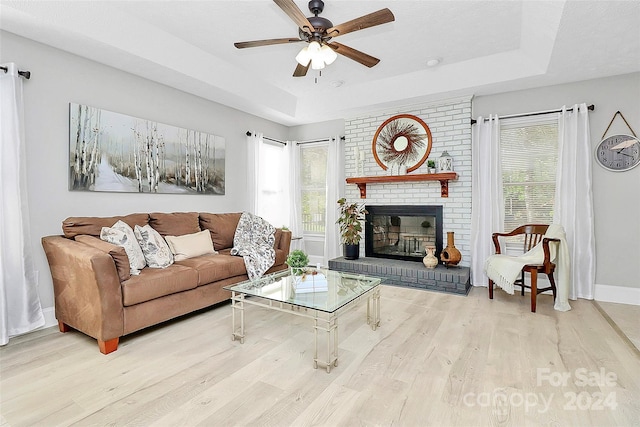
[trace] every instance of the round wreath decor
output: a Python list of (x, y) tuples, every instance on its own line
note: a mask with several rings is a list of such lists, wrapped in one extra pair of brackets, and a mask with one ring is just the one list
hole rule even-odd
[(424, 163), (428, 157), (432, 144), (432, 136), (429, 128), (426, 123), (417, 116), (406, 114), (401, 114), (390, 118), (380, 125), (373, 138), (372, 149), (375, 160), (383, 170), (387, 170), (390, 164), (407, 165), (407, 172), (414, 171)]

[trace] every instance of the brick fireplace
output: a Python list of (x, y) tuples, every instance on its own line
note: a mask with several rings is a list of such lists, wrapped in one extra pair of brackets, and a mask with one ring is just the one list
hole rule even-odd
[[(397, 285), (417, 286), (461, 293), (468, 290), (469, 267), (471, 260), (471, 201), (472, 197), (471, 182), (471, 96), (413, 105), (398, 109), (377, 112), (345, 120), (345, 177), (350, 178), (362, 176), (371, 177), (389, 175), (377, 163), (372, 154), (372, 141), (378, 126), (395, 114), (411, 114), (419, 117), (429, 126), (433, 139), (429, 159), (436, 160), (446, 150), (453, 159), (453, 168), (458, 177), (448, 182), (448, 197), (442, 197), (441, 186), (438, 181), (404, 181), (369, 184), (366, 188), (366, 198), (361, 198), (360, 190), (356, 184), (345, 184), (345, 195), (348, 201), (361, 202), (368, 206), (422, 206), (437, 205), (442, 207), (441, 229), (435, 229), (436, 236), (445, 241), (447, 232), (454, 232), (456, 248), (462, 253), (462, 259), (458, 267), (446, 269), (442, 264), (435, 270), (428, 270), (416, 262), (407, 262), (403, 259), (386, 259), (366, 255), (366, 244), (361, 246), (359, 265), (341, 264), (340, 270), (351, 271), (372, 272), (385, 275)], [(398, 241), (404, 251), (405, 241), (408, 250), (421, 247), (417, 242), (411, 247), (412, 237)], [(426, 162), (411, 174), (428, 174)], [(389, 233), (386, 237), (387, 243), (394, 237)], [(416, 240), (422, 241), (422, 237), (415, 236)], [(387, 245), (378, 241), (377, 245)], [(360, 270), (348, 270), (356, 267)]]

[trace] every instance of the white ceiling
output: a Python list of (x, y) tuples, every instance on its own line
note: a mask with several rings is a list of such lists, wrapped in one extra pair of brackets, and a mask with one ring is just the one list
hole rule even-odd
[[(478, 0), (414, 1), (377, 0), (363, 1), (326, 0), (323, 15), (335, 25), (386, 7), (395, 14), (395, 22), (343, 35), (337, 41), (381, 59), (378, 65), (370, 69), (342, 56), (324, 70), (318, 80), (312, 70), (303, 78), (291, 77), (296, 65), (294, 58), (304, 43), (277, 45), (237, 50), (232, 42), (274, 38), (297, 37), (297, 27), (273, 1), (18, 1), (0, 0), (0, 28), (197, 95), (286, 125), (310, 123), (357, 115), (361, 112), (462, 95), (480, 95), (569, 82), (640, 71), (640, 1), (485, 1)], [(296, 0), (296, 4), (309, 17), (307, 1)], [(442, 59), (440, 65), (429, 68), (425, 63), (432, 58)]]

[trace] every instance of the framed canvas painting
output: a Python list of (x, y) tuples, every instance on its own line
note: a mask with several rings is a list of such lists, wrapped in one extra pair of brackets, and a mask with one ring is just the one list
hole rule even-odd
[(69, 189), (75, 191), (124, 192), (179, 194), (200, 194), (225, 195), (225, 141), (222, 137), (199, 131), (182, 128), (70, 102), (69, 153)]

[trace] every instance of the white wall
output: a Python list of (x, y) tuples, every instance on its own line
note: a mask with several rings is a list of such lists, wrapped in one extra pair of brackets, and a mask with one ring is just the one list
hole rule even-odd
[[(279, 139), (286, 139), (288, 135), (287, 127), (218, 104), (15, 35), (0, 31), (0, 62), (15, 62), (20, 69), (32, 71), (32, 78), (24, 83), (25, 131), (27, 158), (28, 196), (32, 242), (39, 279), (39, 293), (48, 321), (52, 321), (53, 293), (51, 277), (40, 240), (43, 235), (61, 234), (61, 222), (69, 216), (107, 216), (140, 212), (204, 211), (211, 212), (238, 212), (246, 208), (245, 137), (246, 130), (257, 130)], [(224, 137), (226, 141), (226, 195), (161, 195), (157, 194), (68, 192), (69, 102), (84, 104), (159, 122), (210, 133)]]
[[(621, 295), (615, 301), (640, 304), (640, 166), (625, 172), (609, 172), (592, 160), (596, 251), (596, 300), (612, 300), (613, 293)], [(595, 111), (589, 113), (591, 137), (591, 145), (584, 148), (592, 153), (616, 111), (621, 111), (638, 136), (640, 136), (640, 73), (625, 75), (487, 96), (478, 96), (473, 101), (473, 117), (495, 114), (501, 115), (555, 109), (579, 103), (595, 104)], [(619, 116), (614, 122), (607, 136), (617, 133), (631, 134)]]

